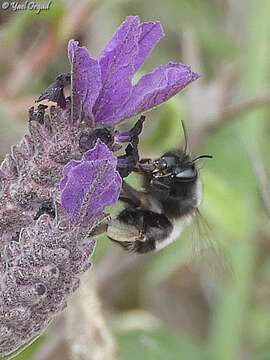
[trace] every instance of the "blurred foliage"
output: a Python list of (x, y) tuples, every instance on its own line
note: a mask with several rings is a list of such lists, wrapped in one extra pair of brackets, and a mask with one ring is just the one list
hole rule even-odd
[[(199, 152), (213, 154), (214, 159), (203, 163), (201, 173), (204, 185), (205, 198), (202, 208), (202, 216), (209, 225), (210, 233), (206, 235), (191, 228), (175, 243), (160, 253), (147, 256), (143, 264), (123, 275), (113, 287), (117, 289), (116, 294), (106, 289), (106, 294), (101, 293), (102, 299), (121, 324), (126, 317), (124, 310), (137, 308), (146, 310), (164, 324), (157, 329), (149, 330), (147, 317), (140, 325), (139, 329), (118, 330), (112, 327), (118, 340), (120, 360), (135, 359), (216, 359), (220, 360), (247, 359), (265, 360), (270, 358), (269, 312), (270, 294), (270, 234), (269, 215), (265, 210), (250, 156), (255, 148), (269, 175), (269, 108), (255, 110), (231, 121), (222, 123), (217, 130), (208, 133)], [(202, 78), (205, 83), (215, 80), (226, 64), (236, 61), (240, 62), (239, 79), (234, 89), (232, 103), (254, 96), (269, 88), (270, 57), (270, 2), (266, 0), (174, 0), (168, 1), (112, 0), (92, 1), (54, 1), (49, 11), (36, 14), (29, 12), (0, 11), (0, 39), (2, 48), (7, 50), (0, 55), (2, 85), (0, 91), (1, 158), (9, 148), (25, 131), (27, 109), (57, 74), (67, 70), (66, 41), (69, 36), (78, 39), (95, 54), (102, 48), (116, 27), (129, 14), (139, 14), (143, 20), (158, 19), (162, 22), (167, 36), (159, 45), (144, 67), (145, 72), (163, 62), (184, 60), (185, 49), (182, 37), (186, 31), (192, 31), (199, 46)], [(183, 134), (180, 124), (182, 118), (190, 128), (188, 104), (184, 92), (148, 115), (139, 150), (146, 156), (157, 157), (169, 149), (179, 146), (183, 140)], [(199, 245), (214, 243), (219, 258), (215, 260), (210, 256), (197, 264), (191, 253)], [(105, 237), (99, 240), (94, 259), (96, 266), (112, 249)], [(222, 266), (224, 260), (233, 273), (226, 277), (213, 276), (206, 268)], [(30, 359), (30, 353), (39, 348), (39, 341), (15, 359)], [(20, 64), (24, 65), (26, 76), (18, 79)], [(77, 19), (76, 10), (85, 4), (83, 15)], [(212, 103), (205, 98), (204, 107), (211, 110)], [(138, 179), (134, 177), (128, 181), (138, 184)], [(40, 54), (40, 60), (31, 54)]]
[(148, 331), (131, 331), (118, 335), (118, 339), (120, 347), (120, 354), (119, 359), (122, 360), (128, 359), (133, 360), (140, 358), (147, 360), (161, 360), (166, 359), (170, 360), (187, 359), (206, 359), (204, 352), (200, 347), (185, 340), (184, 337), (178, 336), (167, 329), (162, 329), (162, 330), (150, 332)]

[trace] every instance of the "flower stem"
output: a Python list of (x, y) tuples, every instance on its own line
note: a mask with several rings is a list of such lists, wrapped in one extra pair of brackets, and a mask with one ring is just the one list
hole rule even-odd
[(66, 316), (67, 326), (67, 336), (71, 360), (112, 360), (116, 359), (116, 344), (105, 322), (100, 301), (97, 294), (93, 270), (83, 276), (81, 285), (79, 291), (74, 296)]

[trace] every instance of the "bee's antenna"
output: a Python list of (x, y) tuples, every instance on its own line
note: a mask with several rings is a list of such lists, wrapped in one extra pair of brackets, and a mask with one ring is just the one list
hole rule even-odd
[(184, 149), (184, 153), (185, 155), (187, 151), (188, 141), (188, 137), (186, 128), (185, 124), (183, 120), (181, 120), (182, 127), (184, 136), (185, 144)]
[(198, 156), (192, 160), (192, 163), (200, 159), (205, 158), (213, 158), (213, 156), (211, 155), (201, 155), (199, 156)]

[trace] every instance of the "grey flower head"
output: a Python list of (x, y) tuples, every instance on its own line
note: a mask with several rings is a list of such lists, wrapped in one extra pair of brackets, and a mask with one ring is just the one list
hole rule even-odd
[[(130, 173), (138, 160), (137, 145), (144, 118), (143, 116), (129, 132), (119, 133), (114, 127), (117, 123), (162, 103), (178, 92), (198, 77), (187, 65), (172, 63), (163, 65), (141, 78), (137, 84), (131, 85), (132, 77), (141, 66), (163, 34), (160, 23), (140, 23), (139, 17), (128, 17), (115, 33), (112, 39), (98, 58), (93, 60), (85, 48), (79, 47), (77, 42), (70, 40), (68, 54), (72, 69), (71, 74), (60, 75), (57, 79), (41, 96), (39, 100), (47, 99), (55, 101), (58, 105), (49, 107), (41, 104), (29, 110), (29, 134), (25, 136), (19, 145), (14, 146), (3, 162), (0, 169), (1, 188), (0, 209), (0, 358), (8, 358), (21, 349), (42, 333), (55, 315), (65, 308), (68, 296), (78, 288), (80, 275), (91, 267), (89, 259), (95, 247), (95, 242), (87, 237), (90, 231), (105, 215), (105, 208), (117, 201), (121, 188), (122, 178)], [(71, 80), (72, 98), (64, 98), (63, 88)], [(128, 143), (125, 153), (116, 158), (112, 151), (121, 149), (122, 143)]]

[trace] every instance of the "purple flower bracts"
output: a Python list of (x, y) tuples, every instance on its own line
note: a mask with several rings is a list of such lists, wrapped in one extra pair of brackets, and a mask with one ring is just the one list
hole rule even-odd
[(70, 41), (68, 48), (68, 56), (72, 67), (71, 71), (72, 75), (72, 86), (74, 107), (76, 110), (77, 117), (83, 112), (87, 117), (88, 115), (90, 122), (93, 117), (92, 110), (102, 86), (100, 68), (97, 60), (94, 60), (90, 55), (86, 48), (78, 46), (78, 42), (74, 41)]
[(105, 144), (98, 140), (94, 148), (85, 153), (81, 161), (71, 161), (64, 169), (64, 176), (60, 184), (62, 206), (64, 207), (72, 221), (84, 223), (96, 221), (103, 216), (104, 208), (114, 204), (118, 199), (121, 190), (122, 180), (119, 174), (116, 170), (117, 164), (117, 158), (113, 156), (111, 152)]
[[(74, 100), (74, 109), (77, 114), (79, 103), (84, 112), (84, 116), (91, 119), (91, 124), (102, 124), (111, 126), (142, 112), (150, 109), (166, 101), (200, 76), (191, 70), (189, 66), (182, 64), (170, 63), (161, 66), (141, 78), (136, 85), (132, 85), (132, 78), (148, 57), (155, 46), (164, 35), (162, 28), (159, 22), (140, 23), (139, 16), (129, 16), (116, 31), (112, 39), (96, 60), (91, 57), (84, 48), (80, 48), (77, 42), (72, 39), (69, 43), (68, 55), (73, 69), (73, 88), (74, 94), (82, 94), (79, 102)], [(96, 84), (88, 80), (93, 78), (94, 72)]]

